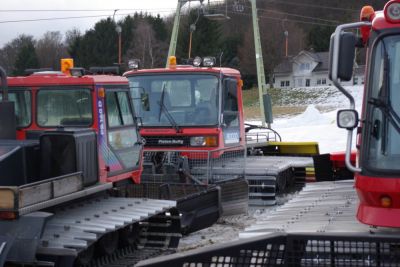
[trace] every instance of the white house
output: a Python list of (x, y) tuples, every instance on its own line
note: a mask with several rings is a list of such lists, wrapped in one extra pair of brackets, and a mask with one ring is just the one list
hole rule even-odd
[[(303, 50), (298, 55), (285, 58), (274, 70), (274, 87), (277, 88), (313, 87), (318, 86), (331, 86), (332, 84), (328, 77), (329, 56), (329, 52), (316, 52)], [(364, 66), (356, 66), (354, 71), (352, 80), (348, 82), (344, 82), (343, 85), (364, 84)]]

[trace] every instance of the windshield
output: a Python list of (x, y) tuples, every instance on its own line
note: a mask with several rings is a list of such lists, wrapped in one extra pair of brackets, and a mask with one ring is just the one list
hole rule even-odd
[(213, 125), (218, 125), (218, 80), (217, 76), (202, 74), (192, 74), (154, 75), (132, 76), (128, 77), (130, 84), (134, 107), (138, 117), (142, 118), (143, 126), (171, 126), (175, 127), (184, 126)]
[(380, 40), (375, 47), (373, 52), (372, 61), (370, 87), (367, 98), (366, 131), (367, 136), (366, 143), (368, 153), (364, 153), (366, 168), (372, 171), (381, 171), (396, 172), (400, 171), (400, 116), (400, 105), (397, 103), (400, 99), (400, 36), (389, 36)]
[[(31, 123), (31, 95), (30, 91), (22, 89), (18, 91), (12, 91), (8, 93), (8, 101), (12, 101), (16, 104), (14, 106), (15, 108), (16, 122), (18, 127), (26, 127), (30, 125)], [(2, 93), (0, 93), (0, 100), (2, 100)]]
[(63, 90), (60, 88), (55, 89), (40, 89), (37, 95), (37, 121), (39, 126), (45, 127), (68, 126), (88, 126), (92, 125), (93, 118), (92, 115), (92, 110), (91, 93), (90, 89), (67, 89)]

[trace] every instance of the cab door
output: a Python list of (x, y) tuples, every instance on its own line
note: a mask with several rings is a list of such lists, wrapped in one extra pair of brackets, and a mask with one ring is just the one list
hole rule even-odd
[[(107, 176), (109, 181), (113, 181), (123, 179), (124, 176), (132, 176), (132, 171), (139, 170), (140, 168), (140, 161), (143, 147), (141, 143), (133, 110), (130, 99), (129, 89), (110, 88), (106, 88), (104, 101), (106, 124), (106, 129), (102, 132), (102, 128), (104, 128), (104, 123), (99, 125), (101, 135), (102, 133), (106, 140), (102, 140), (101, 150), (108, 172)], [(114, 177), (118, 175), (118, 179)]]
[(224, 139), (224, 145), (229, 146), (240, 145), (240, 125), (241, 123), (239, 114), (238, 93), (237, 80), (234, 78), (225, 78), (223, 82), (223, 101), (222, 105), (223, 107), (223, 122), (222, 127)]

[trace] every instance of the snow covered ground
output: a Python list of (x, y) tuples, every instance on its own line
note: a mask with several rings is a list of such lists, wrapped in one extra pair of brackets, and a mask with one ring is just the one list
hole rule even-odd
[[(299, 115), (282, 118), (276, 118), (271, 127), (281, 135), (283, 141), (315, 141), (319, 143), (320, 153), (326, 153), (340, 151), (344, 151), (346, 146), (347, 131), (343, 129), (339, 129), (336, 124), (336, 115), (338, 109), (349, 108), (349, 101), (340, 92), (336, 92), (334, 88), (329, 88), (325, 92), (330, 92), (321, 96), (315, 103), (306, 103), (308, 107), (305, 112)], [(245, 228), (255, 223), (258, 217), (263, 216), (275, 208), (273, 206), (260, 209), (249, 208), (249, 214), (220, 219), (220, 221), (211, 227), (197, 232), (181, 239), (179, 250), (184, 251), (217, 243), (229, 242), (237, 239), (240, 232)], [(362, 94), (362, 86), (346, 87), (356, 100), (356, 109), (360, 112), (361, 108)], [(334, 107), (336, 110), (322, 114), (316, 107), (320, 108), (325, 106), (330, 108)], [(256, 124), (260, 124), (260, 121), (250, 121), (247, 123)], [(308, 88), (305, 90), (312, 90), (312, 88)], [(283, 196), (289, 198), (292, 196)]]
[[(305, 112), (299, 115), (291, 117), (279, 118), (275, 119), (271, 127), (281, 135), (283, 141), (314, 141), (319, 143), (320, 153), (326, 153), (338, 151), (344, 151), (346, 145), (347, 131), (343, 129), (339, 129), (336, 124), (336, 115), (338, 109), (349, 108), (350, 104), (346, 97), (339, 92), (327, 95), (318, 99), (318, 103), (309, 104)], [(356, 109), (360, 112), (361, 108), (362, 94), (363, 86), (356, 86), (352, 87), (346, 87), (356, 100)], [(335, 107), (336, 110), (326, 113), (322, 113), (316, 108), (316, 104), (322, 110), (324, 106), (329, 107)], [(260, 121), (250, 121), (247, 123), (256, 124), (260, 124)]]

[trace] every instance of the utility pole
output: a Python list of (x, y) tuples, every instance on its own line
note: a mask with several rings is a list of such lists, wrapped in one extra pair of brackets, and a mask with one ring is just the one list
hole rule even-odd
[(178, 3), (175, 15), (173, 28), (172, 32), (171, 37), (168, 54), (166, 65), (166, 67), (169, 67), (169, 60), (170, 56), (174, 56), (176, 53), (176, 48), (178, 36), (180, 20), (181, 12), (181, 8), (188, 2), (195, 1), (199, 1), (201, 5), (202, 4), (204, 0), (178, 0)]
[(171, 37), (168, 54), (166, 65), (166, 67), (169, 67), (169, 60), (170, 56), (172, 56), (176, 54), (176, 48), (180, 22), (181, 10), (182, 6), (187, 2), (191, 0), (178, 0), (178, 3), (174, 20), (174, 23), (172, 32)]
[[(256, 0), (250, 0), (252, 9), (252, 15), (253, 27), (255, 47), (255, 53), (257, 72), (258, 87), (259, 93), (260, 110), (262, 121), (262, 126), (265, 127), (266, 119), (264, 111), (264, 94), (267, 94), (266, 85), (264, 66), (262, 52), (261, 41), (259, 27), (257, 12), (256, 4)], [(270, 118), (268, 118), (267, 125), (269, 129), (272, 122), (272, 109), (270, 112)], [(269, 104), (267, 108), (271, 108)]]
[(287, 30), (285, 32), (284, 30), (285, 40), (285, 56), (287, 59), (288, 55), (288, 36), (289, 34)]

